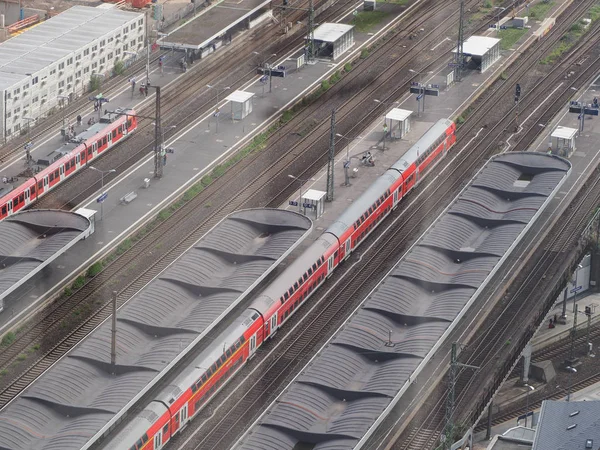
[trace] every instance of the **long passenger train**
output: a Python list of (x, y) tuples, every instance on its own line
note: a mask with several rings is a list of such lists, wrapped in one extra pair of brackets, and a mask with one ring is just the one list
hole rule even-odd
[(52, 157), (47, 161), (38, 160), (38, 164), (42, 163), (48, 166), (32, 177), (27, 179), (21, 184), (0, 198), (0, 221), (26, 207), (38, 198), (44, 195), (59, 184), (125, 138), (137, 128), (137, 118), (133, 109), (118, 109), (115, 114), (108, 114), (102, 117), (99, 122), (93, 125), (66, 144), (52, 153), (56, 153), (57, 157)]
[(134, 417), (123, 430), (110, 440), (110, 448), (133, 450), (160, 450), (254, 354), (259, 346), (274, 334), (330, 275), (341, 262), (345, 260), (414, 187), (431, 167), (445, 155), (455, 142), (455, 123), (444, 118), (432, 126), (406, 154), (381, 176), (299, 257), (282, 272), (260, 295), (243, 314), (221, 334), (180, 374), (149, 403), (144, 410)]

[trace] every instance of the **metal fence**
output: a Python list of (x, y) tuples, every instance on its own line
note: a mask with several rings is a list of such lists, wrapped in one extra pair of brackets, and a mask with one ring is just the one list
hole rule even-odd
[(174, 24), (180, 20), (193, 13), (195, 8), (198, 9), (202, 9), (205, 3), (199, 0), (195, 1), (202, 4), (197, 5), (193, 3), (188, 3), (185, 7), (181, 8), (175, 12), (166, 16), (164, 14), (162, 20), (158, 23), (159, 30), (163, 30), (167, 27)]

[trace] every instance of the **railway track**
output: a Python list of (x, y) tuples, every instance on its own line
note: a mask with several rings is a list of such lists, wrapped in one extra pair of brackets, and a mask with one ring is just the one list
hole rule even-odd
[[(471, 339), (473, 349), (462, 354), (467, 355), (463, 363), (483, 367), (476, 373), (493, 372), (494, 368), (486, 366), (498, 356), (498, 349), (503, 349), (507, 336), (511, 336), (511, 330), (524, 329), (522, 324), (515, 322), (515, 318), (526, 318), (532, 316), (524, 311), (529, 302), (522, 299), (539, 294), (536, 290), (537, 285), (528, 287), (528, 291), (513, 295), (510, 302), (501, 313), (492, 313), (498, 319), (492, 320), (481, 327), (484, 331)], [(406, 428), (392, 448), (397, 449), (420, 449), (433, 448), (437, 445), (445, 423), (447, 391), (443, 386), (428, 398), (425, 414), (417, 416), (414, 420), (415, 424)], [(583, 202), (572, 210), (572, 216), (566, 219), (568, 224), (552, 242), (546, 254), (526, 281), (552, 279), (547, 272), (552, 263), (561, 268), (561, 253), (570, 248), (579, 235), (578, 231), (586, 218), (586, 214), (599, 198), (600, 186), (594, 185), (590, 190), (595, 193), (585, 197)], [(479, 393), (484, 381), (465, 369), (460, 373), (456, 387), (458, 405), (466, 410), (475, 393)], [(549, 121), (559, 107), (563, 106), (572, 94), (571, 88), (572, 84), (568, 82), (561, 94), (542, 114), (530, 119), (532, 123), (539, 123), (540, 119)], [(531, 108), (540, 104), (535, 99), (544, 89), (563, 74), (553, 70), (553, 75), (536, 87), (539, 91), (533, 90), (524, 109)], [(539, 134), (539, 127), (532, 126), (517, 139), (512, 148), (517, 149), (527, 148)], [(582, 72), (574, 81), (580, 86), (600, 69), (600, 61), (596, 55), (591, 61), (590, 68)], [(591, 33), (590, 39), (575, 49), (569, 61), (581, 60), (581, 54), (590, 51), (590, 42), (600, 34), (597, 26)], [(511, 109), (495, 128), (500, 129), (508, 129), (514, 120), (514, 109)], [(568, 17), (577, 17), (578, 12), (574, 11)], [(487, 144), (493, 146), (497, 136)], [(506, 91), (512, 90), (514, 85), (510, 84)], [(472, 117), (479, 113), (480, 109), (476, 109)], [(562, 24), (571, 25), (567, 20)], [(572, 63), (568, 62), (561, 68)], [(500, 87), (497, 92), (503, 92)]]
[[(273, 152), (256, 155), (252, 161), (246, 161), (246, 165), (257, 164), (251, 168), (255, 171), (257, 166), (262, 168), (260, 174), (250, 173), (239, 165), (226, 178), (230, 180), (225, 182), (231, 191), (223, 197), (223, 188), (209, 188), (206, 195), (185, 207), (186, 212), (203, 204), (220, 205), (209, 210), (201, 208), (200, 216), (206, 216), (204, 220), (197, 216), (178, 216), (162, 224), (146, 238), (108, 266), (94, 279), (67, 299), (56, 304), (21, 336), (17, 342), (0, 353), (1, 364), (5, 367), (15, 360), (22, 351), (49, 332), (58, 334), (63, 318), (76, 307), (88, 306), (92, 309), (99, 309), (92, 317), (80, 324), (67, 335), (55, 341), (53, 345), (43, 344), (48, 340), (42, 340), (43, 355), (9, 383), (0, 394), (0, 407), (8, 402), (64, 353), (106, 318), (110, 313), (110, 309), (105, 303), (114, 287), (106, 287), (129, 277), (133, 278), (133, 282), (125, 283), (120, 293), (119, 306), (164, 268), (195, 240), (228, 213), (240, 207), (258, 206), (279, 201), (272, 191), (281, 196), (295, 189), (285, 175), (305, 157), (301, 150), (313, 147), (319, 138), (308, 136), (289, 146), (286, 133), (279, 133), (272, 143)], [(251, 187), (244, 191), (244, 196), (237, 195), (238, 200), (223, 203), (223, 198), (236, 198), (235, 187), (247, 184)], [(314, 117), (314, 110), (308, 109), (301, 113), (300, 119), (308, 121)], [(284, 181), (282, 187), (274, 186), (273, 180), (277, 172)], [(165, 249), (175, 249), (164, 256), (156, 255), (158, 246)], [(313, 150), (308, 160), (319, 161), (322, 156)], [(354, 96), (351, 100), (356, 105), (362, 101)], [(195, 224), (188, 232), (180, 228), (184, 224), (188, 228)], [(187, 236), (184, 240), (178, 241), (176, 236)], [(138, 268), (134, 271), (126, 269), (133, 265)], [(256, 193), (251, 202), (249, 193)], [(414, 23), (420, 27), (421, 19)], [(314, 162), (313, 169), (321, 163)], [(103, 305), (100, 309), (95, 302)], [(173, 222), (178, 225), (174, 229)], [(361, 72), (356, 70), (356, 76)]]
[[(206, 86), (218, 83), (217, 89), (228, 86), (232, 92), (256, 77), (257, 58), (254, 52), (265, 54), (287, 54), (300, 45), (304, 36), (299, 31), (274, 39), (271, 28), (263, 27), (248, 35), (244, 40), (240, 38), (222, 52), (198, 62), (188, 70), (182, 80), (161, 89), (161, 123), (164, 131), (163, 136), (167, 140), (176, 133), (194, 122), (197, 118), (207, 114), (216, 107), (217, 91)], [(97, 161), (93, 165), (103, 171), (115, 168), (115, 172), (103, 177), (106, 184), (146, 157), (154, 152), (154, 122), (148, 117), (154, 117), (154, 96), (149, 96), (144, 105), (138, 113), (140, 118), (136, 132)], [(101, 180), (89, 176), (85, 169), (71, 177), (34, 204), (35, 208), (48, 208), (69, 209), (82, 202), (100, 189)], [(318, 16), (318, 20), (329, 21), (355, 3), (355, 0), (339, 0), (322, 14)], [(295, 21), (300, 15), (289, 18)]]

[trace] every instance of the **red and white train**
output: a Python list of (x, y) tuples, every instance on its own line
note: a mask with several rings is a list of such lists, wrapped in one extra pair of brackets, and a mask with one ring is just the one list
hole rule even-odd
[(111, 439), (105, 448), (131, 450), (157, 450), (162, 448), (244, 364), (256, 351), (258, 347), (275, 333), (325, 280), (360, 244), (415, 186), (426, 172), (445, 155), (455, 142), (455, 123), (444, 118), (439, 121), (399, 160), (370, 186), (307, 250), (283, 271), (260, 295), (243, 314), (221, 334), (181, 373), (148, 404), (145, 409), (133, 418), (123, 430)]
[[(52, 153), (48, 160), (42, 163), (48, 166), (0, 198), (0, 221), (24, 208), (94, 160), (113, 146), (127, 137), (137, 128), (137, 118), (133, 109), (119, 109), (114, 113), (103, 116), (98, 123), (93, 125), (66, 144)], [(43, 162), (38, 159), (38, 164)]]

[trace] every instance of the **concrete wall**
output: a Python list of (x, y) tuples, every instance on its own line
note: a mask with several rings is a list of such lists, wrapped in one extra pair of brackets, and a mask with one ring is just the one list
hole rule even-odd
[(5, 17), (5, 26), (8, 26), (18, 21), (19, 19), (19, 3), (17, 2), (13, 3), (13, 2), (0, 1), (0, 14), (3, 14)]

